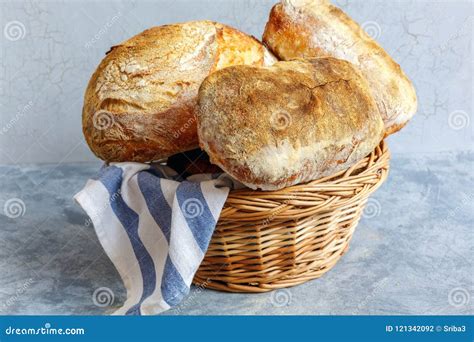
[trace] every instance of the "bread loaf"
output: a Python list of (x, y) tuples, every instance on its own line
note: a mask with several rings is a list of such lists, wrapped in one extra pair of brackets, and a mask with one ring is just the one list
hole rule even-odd
[(382, 139), (384, 127), (382, 119), (365, 80), (351, 63), (333, 58), (319, 58), (315, 59), (278, 62), (270, 67), (234, 66), (213, 73), (202, 83), (199, 93), (198, 133), (201, 146), (209, 155), (212, 163), (218, 165), (229, 174), (252, 189), (273, 190), (316, 179), (347, 168), (370, 153)]
[(264, 42), (281, 60), (289, 60), (295, 58), (318, 57), (330, 56), (349, 61), (357, 66), (368, 82), (385, 124), (386, 135), (392, 134), (402, 128), (417, 111), (417, 100), (415, 90), (412, 84), (400, 67), (374, 40), (369, 37), (361, 27), (342, 11), (325, 0), (283, 0), (273, 7), (263, 37)]
[(92, 76), (85, 94), (83, 113), (83, 131), (87, 142), (94, 153), (100, 158), (107, 161), (130, 161), (145, 162), (155, 160), (198, 147), (195, 116), (198, 89), (205, 77), (216, 70), (232, 65), (245, 64), (258, 65), (271, 64), (275, 59), (257, 40), (225, 25), (208, 21), (197, 21), (151, 28), (111, 49)]

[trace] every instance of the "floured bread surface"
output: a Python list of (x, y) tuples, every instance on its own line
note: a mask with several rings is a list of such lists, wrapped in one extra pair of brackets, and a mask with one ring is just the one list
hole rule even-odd
[(273, 190), (316, 179), (349, 167), (373, 151), (383, 137), (383, 121), (365, 80), (351, 63), (333, 58), (318, 58), (314, 59), (279, 62), (270, 67), (235, 66), (218, 71), (206, 78), (199, 91), (198, 131), (201, 147), (209, 154), (212, 163), (216, 164), (236, 179), (253, 189)]
[(385, 124), (386, 135), (392, 134), (402, 128), (417, 111), (417, 99), (414, 87), (397, 63), (354, 21), (342, 11), (325, 0), (283, 0), (273, 7), (263, 37), (264, 42), (281, 60), (290, 60), (294, 58), (319, 57), (331, 56), (349, 61), (357, 66), (368, 82)]
[(93, 152), (100, 158), (107, 161), (134, 161), (143, 162), (155, 160), (180, 152), (192, 149), (198, 146), (195, 117), (198, 90), (201, 83), (209, 73), (228, 66), (241, 64), (262, 65), (274, 62), (274, 57), (255, 39), (227, 26), (209, 21), (198, 21), (151, 28), (117, 46), (113, 47), (102, 61), (93, 75), (86, 91), (83, 110), (83, 130), (87, 141)]

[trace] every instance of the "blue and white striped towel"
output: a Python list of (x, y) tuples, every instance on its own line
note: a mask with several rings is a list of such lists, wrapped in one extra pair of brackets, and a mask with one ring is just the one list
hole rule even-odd
[(179, 304), (189, 292), (192, 280), (206, 252), (217, 221), (230, 189), (242, 186), (225, 174), (217, 175), (206, 174), (192, 176), (185, 180), (181, 179), (173, 170), (165, 166), (136, 163), (112, 163), (101, 168), (97, 178), (89, 180), (84, 188), (74, 197), (91, 219), (101, 244), (120, 274), (127, 291), (127, 299), (123, 306), (114, 314), (141, 315), (157, 314)]

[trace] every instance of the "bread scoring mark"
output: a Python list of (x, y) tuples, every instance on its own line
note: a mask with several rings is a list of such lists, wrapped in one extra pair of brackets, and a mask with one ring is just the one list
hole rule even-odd
[[(110, 161), (130, 161), (145, 162), (197, 147), (198, 143), (195, 118), (198, 89), (203, 80), (214, 70), (222, 52), (237, 55), (232, 58), (221, 58), (227, 63), (249, 63), (260, 65), (264, 63), (266, 49), (255, 39), (227, 26), (209, 21), (195, 21), (151, 28), (112, 48), (100, 64), (90, 80), (86, 93), (83, 111), (83, 130), (89, 145), (95, 154), (102, 159)], [(100, 130), (93, 126), (93, 114), (99, 110), (104, 110), (110, 113), (114, 123), (110, 129)], [(228, 40), (217, 39), (217, 30), (225, 31)]]
[[(241, 33), (235, 34), (228, 27), (218, 24), (216, 34), (219, 48), (212, 71), (220, 70), (226, 67), (237, 65), (263, 65), (267, 62), (271, 63), (265, 55), (266, 48), (262, 45), (254, 38)], [(246, 41), (250, 44), (242, 44)], [(266, 57), (268, 61), (264, 61)]]
[(135, 59), (131, 58), (130, 58), (118, 64), (121, 72), (130, 75), (132, 75), (142, 71), (146, 71), (148, 70), (147, 66), (143, 66), (138, 63)]
[(191, 28), (185, 27), (184, 29), (186, 37), (193, 38), (198, 44), (187, 50), (179, 60), (178, 67), (180, 71), (188, 71), (196, 68), (196, 62), (206, 58), (209, 54), (209, 52), (216, 48), (216, 42), (215, 38), (216, 32), (216, 27), (209, 27), (209, 31), (205, 32)]
[(129, 82), (129, 78), (143, 73), (148, 71), (148, 68), (139, 64), (134, 58), (126, 58), (111, 61), (103, 68), (102, 72), (98, 75), (95, 90), (100, 99), (107, 97), (108, 93), (119, 91), (123, 89), (133, 89), (133, 84), (140, 88), (146, 85), (146, 81), (142, 78), (139, 78), (134, 82), (135, 84)]
[(111, 111), (121, 111), (119, 110), (125, 111), (123, 110), (130, 111), (141, 111), (146, 109), (140, 104), (135, 102), (128, 101), (124, 99), (109, 98), (105, 98), (99, 105), (99, 109), (101, 109)]
[[(270, 67), (259, 68), (246, 66), (226, 68), (208, 77), (201, 87), (200, 96), (199, 134), (201, 145), (209, 154), (214, 162), (236, 179), (254, 189), (272, 190), (318, 178), (343, 169), (372, 151), (382, 138), (383, 124), (375, 103), (369, 94), (367, 84), (356, 70), (349, 62), (331, 58), (319, 58), (307, 61), (299, 60), (288, 62), (280, 62)], [(279, 124), (290, 122), (287, 129), (281, 130)], [(283, 121), (277, 120), (283, 115)]]

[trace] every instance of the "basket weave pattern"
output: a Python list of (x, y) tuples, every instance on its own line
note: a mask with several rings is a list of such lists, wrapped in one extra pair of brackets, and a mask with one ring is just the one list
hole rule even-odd
[(383, 141), (374, 152), (349, 169), (325, 178), (271, 192), (244, 190), (231, 191), (223, 209), (205, 257), (194, 279), (195, 284), (214, 289), (233, 292), (264, 292), (279, 288), (293, 286), (321, 276), (333, 267), (340, 258), (345, 253), (368, 198), (383, 182), (388, 174), (390, 154)]

